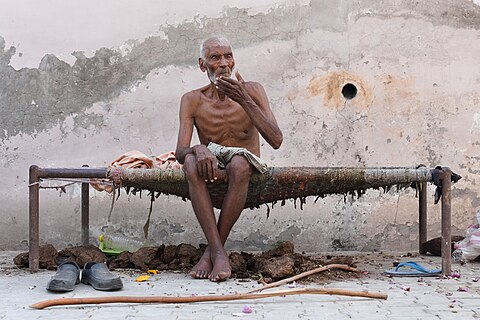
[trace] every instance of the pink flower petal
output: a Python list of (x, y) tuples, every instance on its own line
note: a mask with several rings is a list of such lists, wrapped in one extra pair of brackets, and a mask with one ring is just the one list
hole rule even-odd
[(253, 312), (253, 309), (248, 305), (244, 305), (242, 309), (243, 314), (244, 313), (248, 313), (249, 314)]

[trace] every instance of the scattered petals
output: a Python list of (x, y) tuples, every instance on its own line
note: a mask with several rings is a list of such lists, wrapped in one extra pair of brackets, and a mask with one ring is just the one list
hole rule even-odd
[(159, 270), (155, 269), (150, 269), (146, 272), (149, 274), (159, 274), (160, 272)]
[(288, 288), (303, 288), (304, 286), (295, 282), (294, 280), (293, 282), (288, 284)]
[(34, 285), (32, 286), (30, 286), (29, 289), (32, 290), (36, 288), (36, 286)]
[(138, 276), (135, 280), (135, 282), (142, 282), (146, 281), (151, 277), (148, 275), (142, 275)]
[(479, 278), (475, 277), (473, 278), (472, 279), (473, 282), (478, 282), (479, 280)]
[(249, 314), (253, 312), (253, 309), (248, 305), (244, 305), (242, 309), (242, 312), (245, 313)]
[(467, 292), (470, 290), (466, 287), (459, 287), (457, 290), (457, 291), (462, 292)]
[(458, 272), (454, 272), (452, 273), (451, 273), (450, 277), (453, 278), (461, 278), (461, 274)]
[(410, 287), (403, 286), (402, 289), (403, 290), (408, 292), (409, 290), (410, 292)]

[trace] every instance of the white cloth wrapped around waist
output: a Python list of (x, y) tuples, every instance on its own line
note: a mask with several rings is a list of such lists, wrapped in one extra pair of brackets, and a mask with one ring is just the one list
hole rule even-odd
[(227, 164), (231, 161), (232, 157), (236, 155), (243, 155), (248, 161), (251, 164), (261, 173), (265, 173), (268, 169), (266, 162), (246, 149), (239, 147), (227, 147), (211, 142), (210, 142), (207, 147), (216, 157), (220, 168), (225, 169)]

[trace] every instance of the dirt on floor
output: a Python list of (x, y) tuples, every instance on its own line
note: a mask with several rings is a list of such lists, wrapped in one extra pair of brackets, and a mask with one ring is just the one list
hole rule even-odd
[[(302, 278), (301, 282), (325, 283), (336, 280), (343, 280), (381, 274), (384, 270), (391, 269), (401, 261), (408, 260), (412, 257), (422, 259), (427, 263), (431, 262), (429, 255), (419, 256), (418, 252), (393, 255), (381, 252), (365, 253), (360, 252), (352, 253), (337, 252), (329, 254), (314, 255), (295, 252), (292, 242), (281, 242), (273, 249), (262, 253), (232, 252), (229, 257), (232, 268), (232, 277), (239, 279), (251, 279), (266, 283), (294, 276), (316, 268), (333, 264), (339, 264), (357, 268), (359, 272), (346, 271), (339, 269), (331, 269)], [(58, 251), (50, 243), (40, 247), (40, 257), (39, 264), (41, 269), (55, 270), (59, 264), (65, 261), (74, 261), (81, 267), (88, 262), (106, 262), (110, 269), (124, 270), (131, 269), (146, 271), (150, 269), (189, 272), (198, 261), (204, 252), (206, 245), (200, 245), (198, 248), (188, 244), (172, 245), (162, 245), (158, 247), (144, 247), (133, 253), (125, 251), (115, 256), (107, 256), (100, 249), (93, 245), (73, 247)], [(424, 247), (431, 255), (440, 255), (441, 242), (439, 237), (427, 242)], [(17, 255), (14, 259), (14, 263), (19, 267), (28, 267), (28, 252)], [(461, 239), (452, 237), (453, 243)]]
[[(198, 248), (188, 244), (172, 245), (156, 247), (144, 247), (133, 253), (124, 251), (117, 256), (107, 256), (98, 248), (92, 245), (67, 248), (58, 252), (50, 243), (40, 247), (40, 268), (52, 270), (56, 269), (57, 265), (65, 261), (75, 261), (80, 267), (89, 261), (106, 262), (110, 269), (134, 268), (144, 271), (151, 269), (162, 270), (177, 270), (188, 272), (197, 263), (206, 247), (202, 245)], [(243, 252), (232, 252), (229, 257), (232, 268), (232, 277), (240, 279), (252, 279), (267, 283), (289, 277), (323, 266), (331, 264), (341, 264), (356, 268), (356, 260), (355, 256), (339, 255), (312, 256), (294, 252), (294, 245), (290, 242), (281, 242), (274, 249), (258, 254)], [(302, 282), (313, 282), (324, 283), (332, 280), (345, 279), (361, 276), (361, 273), (352, 272), (335, 269), (331, 269), (324, 272), (313, 275), (303, 279)], [(28, 252), (20, 254), (14, 258), (14, 263), (20, 267), (28, 267)]]

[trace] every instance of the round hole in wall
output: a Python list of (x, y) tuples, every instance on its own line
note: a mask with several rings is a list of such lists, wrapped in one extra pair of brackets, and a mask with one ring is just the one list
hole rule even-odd
[(357, 89), (355, 85), (351, 83), (348, 83), (344, 85), (342, 89), (342, 95), (343, 95), (345, 99), (349, 100), (354, 98), (357, 94)]

